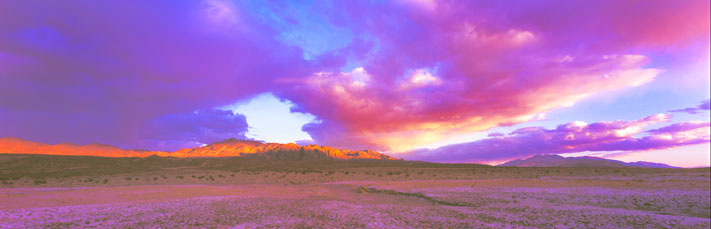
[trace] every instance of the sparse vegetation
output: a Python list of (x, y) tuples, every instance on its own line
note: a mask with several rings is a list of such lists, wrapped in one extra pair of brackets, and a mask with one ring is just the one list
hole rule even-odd
[[(79, 225), (94, 227), (110, 227), (109, 219), (126, 227), (150, 227), (159, 222), (169, 225), (197, 225), (212, 227), (258, 221), (266, 226), (341, 227), (478, 227), (583, 227), (610, 228), (641, 227), (708, 228), (711, 215), (708, 187), (711, 177), (710, 168), (690, 169), (606, 168), (535, 168), (495, 167), (477, 165), (417, 163), (413, 162), (373, 162), (376, 166), (358, 161), (256, 161), (227, 159), (123, 158), (103, 158), (77, 157), (72, 160), (46, 155), (27, 156), (12, 155), (0, 160), (0, 177), (3, 187), (40, 187), (107, 186), (102, 191), (113, 192), (112, 198), (129, 198), (134, 195), (114, 195), (128, 189), (161, 190), (141, 193), (151, 198), (170, 200), (147, 203), (133, 200), (122, 200), (133, 205), (68, 205), (73, 210), (60, 213), (63, 218), (83, 220), (57, 222), (54, 218), (38, 219), (39, 210), (26, 210), (34, 214), (19, 221), (31, 227), (75, 227)], [(32, 192), (27, 192), (27, 197), (0, 195), (4, 204), (10, 202), (22, 205), (32, 203)], [(82, 195), (93, 189), (65, 189), (92, 203), (104, 203), (100, 195)], [(154, 220), (165, 209), (177, 209), (173, 218)], [(266, 218), (275, 215), (299, 224), (280, 224)], [(56, 161), (41, 168), (31, 163), (42, 159)], [(357, 220), (381, 214), (378, 224)], [(120, 221), (122, 216), (140, 214), (149, 217)], [(248, 193), (259, 198), (231, 198)], [(201, 217), (199, 222), (191, 221), (194, 215)], [(174, 218), (190, 214), (190, 219)], [(93, 217), (86, 225), (86, 215)], [(188, 184), (216, 184), (194, 186)], [(514, 214), (516, 219), (506, 218)], [(124, 169), (124, 165), (135, 169)]]

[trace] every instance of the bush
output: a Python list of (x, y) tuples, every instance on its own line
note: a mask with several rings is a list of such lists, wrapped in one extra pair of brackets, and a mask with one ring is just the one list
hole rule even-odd
[(125, 180), (130, 181), (133, 179), (130, 177), (126, 177)]

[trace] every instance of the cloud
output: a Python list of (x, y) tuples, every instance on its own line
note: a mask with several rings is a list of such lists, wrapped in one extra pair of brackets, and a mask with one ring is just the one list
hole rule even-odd
[[(321, 10), (329, 12), (334, 23), (362, 35), (359, 39), (373, 42), (373, 46), (365, 46), (366, 52), (357, 58), (360, 68), (357, 73), (350, 71), (323, 71), (312, 74), (302, 85), (279, 93), (300, 105), (300, 111), (315, 114), (321, 121), (305, 128), (319, 143), (333, 145), (346, 144), (350, 147), (367, 147), (394, 152), (400, 152), (443, 140), (450, 136), (469, 133), (529, 121), (538, 114), (568, 106), (597, 93), (638, 86), (652, 81), (663, 70), (647, 66), (650, 60), (644, 53), (650, 51), (669, 52), (669, 46), (685, 47), (709, 38), (707, 2), (691, 1), (680, 4), (658, 1), (645, 2), (646, 8), (616, 1), (572, 2), (538, 1), (527, 3), (503, 1), (489, 3), (469, 1), (438, 1), (375, 3), (346, 1)], [(367, 80), (357, 80), (355, 74), (367, 76)], [(334, 128), (340, 130), (337, 135), (332, 134)]]
[(183, 148), (200, 146), (223, 140), (228, 138), (245, 139), (250, 139), (244, 135), (248, 131), (248, 127), (245, 116), (240, 114), (234, 114), (230, 111), (213, 109), (209, 110), (197, 110), (193, 112), (185, 114), (170, 114), (162, 116), (152, 121), (142, 128), (140, 132), (143, 147), (173, 151)]
[[(127, 148), (143, 148), (160, 149), (167, 136), (174, 136), (176, 144), (189, 144), (202, 137), (187, 138), (178, 132), (171, 134), (161, 132), (159, 136), (141, 135), (142, 131), (164, 121), (168, 117), (180, 117), (181, 125), (197, 125), (181, 127), (191, 131), (203, 128), (205, 115), (214, 115), (210, 109), (237, 101), (268, 90), (273, 86), (273, 79), (311, 72), (298, 48), (287, 46), (276, 40), (276, 31), (258, 20), (241, 6), (218, 0), (182, 2), (166, 1), (139, 2), (135, 1), (100, 2), (96, 1), (47, 2), (31, 1), (0, 2), (0, 127), (0, 136), (9, 136), (50, 143), (71, 142), (81, 144), (100, 142)], [(154, 147), (144, 143), (155, 138), (161, 139)], [(200, 115), (187, 115), (194, 110), (201, 110)]]
[[(577, 121), (560, 125), (554, 129), (547, 129), (540, 127), (529, 127), (517, 129), (506, 135), (492, 135), (485, 139), (466, 143), (450, 145), (430, 150), (422, 149), (403, 154), (404, 159), (446, 162), (475, 162), (482, 163), (508, 160), (542, 154), (555, 154), (594, 151), (624, 151), (629, 152), (671, 148), (680, 146), (705, 143), (710, 142), (710, 122), (689, 122), (677, 123), (655, 129), (645, 131), (644, 128), (650, 125), (669, 121), (670, 115), (658, 114), (633, 121), (603, 121), (589, 124)], [(646, 135), (638, 137), (639, 133)]]
[(702, 101), (699, 105), (695, 107), (691, 107), (682, 109), (671, 110), (668, 112), (683, 112), (691, 114), (699, 114), (705, 111), (709, 111), (711, 108), (711, 100), (704, 100), (706, 101)]
[[(508, 1), (485, 2), (471, 1), (345, 1), (302, 3), (280, 2), (269, 3), (213, 0), (186, 2), (162, 1), (88, 1), (52, 2), (28, 1), (0, 1), (0, 135), (50, 143), (71, 141), (80, 144), (100, 142), (127, 148), (159, 148), (167, 144), (181, 145), (207, 141), (214, 137), (199, 138), (196, 134), (217, 132), (226, 135), (241, 135), (238, 118), (214, 113), (213, 109), (268, 91), (295, 103), (294, 111), (314, 114), (318, 120), (303, 127), (317, 143), (349, 148), (405, 151), (439, 141), (449, 136), (529, 121), (550, 110), (571, 105), (594, 94), (642, 85), (651, 81), (664, 70), (649, 66), (650, 54), (671, 55), (675, 49), (709, 41), (709, 1), (646, 1), (644, 7), (617, 1), (536, 1), (530, 2)], [(204, 117), (213, 117), (236, 132), (205, 127)], [(163, 127), (177, 119), (192, 126), (178, 129)], [(332, 31), (343, 31), (344, 36), (325, 36)]]

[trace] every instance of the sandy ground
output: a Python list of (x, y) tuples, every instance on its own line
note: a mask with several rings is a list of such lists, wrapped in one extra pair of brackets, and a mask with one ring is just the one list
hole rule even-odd
[[(248, 182), (230, 182), (230, 174), (210, 184), (190, 184), (189, 178), (164, 178), (148, 174), (131, 176), (131, 182), (135, 182), (135, 177), (144, 182), (136, 184), (121, 183), (117, 180), (129, 181), (122, 176), (113, 178), (114, 182), (104, 185), (93, 181), (91, 186), (81, 186), (82, 182), (30, 185), (23, 187), (16, 185), (0, 188), (0, 228), (74, 227), (248, 227), (356, 227), (379, 228), (385, 227), (410, 228), (454, 227), (579, 228), (659, 227), (664, 228), (711, 228), (710, 180), (707, 173), (645, 174), (634, 176), (559, 176), (528, 178), (460, 178), (444, 178), (448, 172), (442, 172), (439, 179), (390, 179), (366, 179), (370, 176), (353, 177), (344, 173), (320, 180), (308, 179), (308, 175), (286, 182), (281, 174), (251, 175), (262, 179)], [(189, 173), (181, 176), (193, 178)], [(96, 177), (101, 181), (108, 178)]]

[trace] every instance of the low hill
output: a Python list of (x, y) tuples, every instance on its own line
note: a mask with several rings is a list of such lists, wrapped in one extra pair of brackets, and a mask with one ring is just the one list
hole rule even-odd
[(362, 159), (395, 160), (397, 159), (378, 152), (367, 150), (355, 150), (339, 149), (326, 146), (311, 145), (301, 146), (294, 144), (264, 143), (256, 141), (246, 140), (229, 139), (203, 146), (178, 150), (174, 152), (135, 150), (127, 150), (108, 145), (95, 143), (84, 145), (79, 145), (68, 143), (62, 143), (53, 145), (28, 141), (17, 138), (0, 138), (0, 154), (36, 154), (109, 157), (146, 157), (154, 155), (165, 157), (244, 157), (252, 159), (279, 160), (314, 160), (337, 159)]
[(616, 160), (607, 159), (596, 157), (564, 157), (557, 155), (538, 155), (525, 159), (519, 159), (507, 162), (498, 166), (528, 167), (636, 167), (659, 168), (677, 168), (675, 167), (660, 163), (644, 162), (631, 162), (629, 163)]

